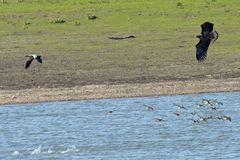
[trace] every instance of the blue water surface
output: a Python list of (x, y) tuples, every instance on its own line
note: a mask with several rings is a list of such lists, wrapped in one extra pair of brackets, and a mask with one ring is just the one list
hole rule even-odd
[[(181, 160), (192, 159), (196, 160), (223, 159), (240, 160), (240, 92), (225, 92), (223, 93), (213, 93), (195, 94), (171, 96), (147, 97), (112, 99), (53, 102), (26, 104), (4, 105), (0, 106), (0, 159), (39, 160), (45, 159), (52, 160), (58, 159), (65, 160), (83, 159), (100, 160), (133, 160), (174, 159)], [(202, 99), (208, 99), (211, 103), (209, 104)], [(211, 117), (204, 121), (203, 117)]]

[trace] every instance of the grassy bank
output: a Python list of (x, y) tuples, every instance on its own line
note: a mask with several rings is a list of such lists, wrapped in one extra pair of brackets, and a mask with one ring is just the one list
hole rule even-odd
[[(240, 8), (240, 0), (200, 0), (196, 1), (182, 0), (177, 2), (173, 0), (166, 1), (162, 0), (79, 0), (23, 0), (18, 3), (14, 0), (5, 0), (5, 3), (0, 3), (0, 89), (20, 89), (40, 87), (68, 87), (91, 84), (108, 84), (158, 82), (169, 80), (206, 79), (232, 78), (240, 76)], [(208, 62), (199, 64), (195, 59), (195, 45), (198, 41), (194, 36), (200, 33), (200, 24), (208, 20), (215, 24), (215, 29), (220, 33), (220, 38), (209, 49)], [(24, 70), (25, 60), (25, 55), (37, 52), (43, 56), (43, 65), (33, 63), (28, 70)], [(126, 35), (134, 35), (138, 38), (118, 41), (107, 39), (111, 36), (123, 36)], [(87, 15), (97, 15), (96, 20), (89, 20)]]

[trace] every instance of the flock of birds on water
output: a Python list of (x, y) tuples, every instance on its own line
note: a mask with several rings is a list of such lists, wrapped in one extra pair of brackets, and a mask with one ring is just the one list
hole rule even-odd
[[(211, 120), (215, 120), (228, 121), (232, 121), (232, 118), (228, 115), (224, 114), (222, 108), (221, 110), (221, 106), (223, 106), (223, 102), (212, 99), (203, 99), (198, 103), (190, 106), (186, 106), (174, 103), (172, 107), (175, 107), (176, 109), (172, 114), (179, 118), (181, 117), (185, 118), (188, 117), (188, 121), (189, 120), (193, 123), (191, 124), (205, 123), (203, 122), (207, 123)], [(145, 105), (147, 104), (143, 105), (145, 108), (145, 110), (152, 111), (156, 110), (155, 106), (151, 105)], [(167, 121), (167, 119), (162, 117), (156, 118), (154, 119), (158, 122), (159, 122), (163, 123)], [(106, 112), (106, 114), (111, 114), (115, 112), (114, 110), (109, 110), (111, 111)], [(188, 116), (185, 115), (187, 114)], [(189, 117), (190, 115), (190, 119)]]
[[(191, 108), (181, 105), (177, 104), (173, 104), (178, 110), (173, 113), (175, 116), (179, 117), (183, 114), (189, 114), (193, 117), (188, 120), (191, 120), (193, 124), (195, 124), (203, 122), (209, 122), (210, 120), (214, 120), (231, 121), (231, 117), (227, 115), (225, 115), (221, 112), (218, 113), (218, 112), (221, 108), (219, 107), (223, 105), (223, 103), (219, 101), (210, 99), (202, 99), (202, 101), (200, 103), (192, 105), (193, 108), (194, 106), (194, 111), (190, 110), (192, 111), (188, 112), (188, 108), (189, 109)], [(165, 121), (165, 120), (161, 118), (157, 118), (156, 120), (161, 122)], [(147, 106), (146, 110), (147, 109), (153, 110), (154, 108), (150, 106)], [(211, 111), (213, 112), (208, 112)], [(214, 112), (216, 113), (213, 113)]]
[[(192, 123), (208, 122), (209, 120), (214, 119), (226, 121), (230, 121), (232, 120), (230, 116), (226, 115), (207, 115), (201, 115), (204, 113), (200, 111), (200, 113), (196, 111), (192, 112), (190, 112), (191, 115), (195, 117), (189, 120), (192, 120)], [(195, 110), (202, 108), (206, 110), (211, 110), (212, 112), (216, 112), (216, 113), (220, 110), (220, 106), (224, 105), (223, 104), (222, 102), (214, 100), (208, 99), (202, 99), (201, 103), (193, 105), (194, 108), (195, 106)], [(187, 110), (187, 108), (181, 105), (175, 104), (174, 105), (180, 109)], [(180, 113), (178, 112), (173, 113), (177, 116), (180, 116)], [(209, 111), (206, 112), (209, 114)]]
[[(214, 32), (213, 29), (214, 24), (210, 22), (206, 22), (201, 25), (202, 30), (201, 33), (201, 34), (196, 36), (198, 39), (199, 37), (199, 42), (197, 43), (195, 47), (196, 47), (196, 58), (198, 62), (202, 62), (206, 60), (207, 56), (207, 53), (209, 45), (214, 42), (218, 39), (218, 34), (215, 30)], [(42, 60), (41, 55), (38, 55), (34, 54), (32, 55), (27, 55), (28, 58), (25, 65), (25, 69), (29, 68), (33, 60), (37, 60), (40, 63), (42, 63)], [(112, 39), (114, 38), (109, 38)], [(124, 39), (126, 38), (121, 38)], [(135, 36), (134, 37), (135, 39)]]

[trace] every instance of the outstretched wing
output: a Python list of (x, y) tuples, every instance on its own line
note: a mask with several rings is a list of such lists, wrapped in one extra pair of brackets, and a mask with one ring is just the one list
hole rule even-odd
[(196, 57), (199, 62), (205, 61), (207, 57), (207, 52), (210, 42), (210, 40), (200, 40), (198, 44), (196, 46)]
[(42, 61), (41, 56), (37, 56), (36, 60), (41, 63), (42, 63)]
[(27, 61), (26, 60), (25, 69), (26, 69), (30, 66), (34, 58), (33, 57), (29, 57)]
[(202, 31), (201, 33), (203, 34), (205, 32), (212, 32), (213, 30), (213, 28), (214, 24), (209, 22), (206, 22), (201, 25)]

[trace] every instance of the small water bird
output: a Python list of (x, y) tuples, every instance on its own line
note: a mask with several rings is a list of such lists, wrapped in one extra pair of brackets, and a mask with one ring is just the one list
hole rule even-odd
[(186, 109), (183, 105), (173, 104), (179, 109), (185, 109), (186, 111)]
[(207, 122), (209, 119), (213, 119), (213, 116), (202, 116), (198, 115), (198, 116), (200, 119), (198, 120), (203, 121)]
[(219, 101), (215, 100), (211, 100), (211, 103), (215, 105), (223, 105), (223, 103)]
[(178, 112), (174, 112), (174, 113), (176, 116), (180, 116), (180, 113)]
[(165, 120), (161, 118), (156, 118), (157, 121), (162, 122)]
[(106, 114), (110, 114), (114, 112), (115, 111), (111, 110), (107, 112), (106, 113)]
[(217, 117), (218, 120), (226, 120), (231, 121), (231, 117), (229, 116), (223, 115), (225, 116)]
[(191, 119), (193, 124), (200, 123), (200, 121), (199, 120)]
[(199, 107), (197, 108), (201, 107), (205, 107), (205, 105), (201, 104), (194, 104), (193, 107)]
[(144, 105), (146, 110), (154, 110), (154, 108), (153, 107), (148, 105)]
[(28, 57), (28, 58), (25, 65), (25, 69), (29, 68), (29, 67), (34, 59), (35, 59), (40, 63), (42, 63), (42, 60), (40, 55), (34, 55), (36, 54), (32, 55), (27, 55), (24, 57)]
[(231, 117), (229, 116), (224, 115), (223, 118), (223, 120), (226, 120), (231, 121)]
[(198, 112), (192, 112), (189, 114), (194, 115), (198, 114), (196, 113)]
[(199, 121), (203, 121), (207, 122), (208, 118), (207, 120), (205, 117), (200, 117)]
[(213, 105), (210, 99), (202, 99), (202, 102), (203, 104), (212, 106)]
[(223, 105), (223, 103), (221, 102), (215, 102), (219, 105)]
[(196, 58), (198, 62), (202, 62), (206, 60), (207, 56), (207, 54), (208, 48), (210, 44), (211, 43), (215, 42), (218, 38), (218, 34), (215, 30), (214, 32), (213, 29), (214, 24), (210, 22), (206, 22), (202, 24), (201, 25), (202, 30), (200, 35), (195, 36), (201, 40), (196, 44)]
[(217, 111), (217, 107), (211, 107), (211, 109)]

